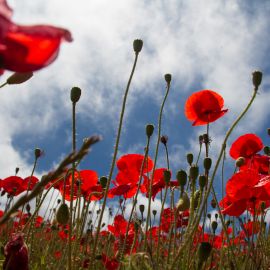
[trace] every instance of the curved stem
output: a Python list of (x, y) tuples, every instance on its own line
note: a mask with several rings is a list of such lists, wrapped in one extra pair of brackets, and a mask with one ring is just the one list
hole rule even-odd
[(118, 150), (120, 138), (122, 127), (123, 120), (125, 109), (128, 94), (131, 82), (136, 66), (139, 53), (135, 53), (135, 58), (131, 73), (128, 81), (123, 100), (119, 123), (117, 136), (116, 140), (114, 153), (110, 170), (106, 187), (105, 189), (103, 202), (101, 210), (97, 228), (93, 247), (92, 254), (92, 259), (93, 259), (96, 249), (99, 236), (99, 234), (101, 227), (102, 220), (105, 209), (107, 198), (108, 193), (112, 177), (113, 171), (115, 166)]

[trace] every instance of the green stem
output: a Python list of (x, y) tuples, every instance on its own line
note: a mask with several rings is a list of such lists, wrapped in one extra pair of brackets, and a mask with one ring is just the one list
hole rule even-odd
[[(167, 97), (169, 93), (170, 87), (170, 82), (167, 82), (166, 93), (163, 100), (160, 110), (159, 114), (158, 129), (157, 141), (156, 145), (155, 154), (154, 160), (153, 171), (150, 182), (149, 188), (149, 192), (148, 197), (149, 197), (148, 202), (148, 212), (146, 222), (145, 232), (147, 233), (150, 219), (151, 213), (151, 208), (152, 190), (153, 182), (155, 169), (156, 167), (157, 160), (159, 148), (160, 138), (161, 132), (161, 128), (162, 116), (164, 107)], [(147, 241), (145, 241), (144, 244), (144, 250), (146, 250), (146, 245)]]
[(5, 84), (4, 82), (1, 86), (0, 84), (0, 88), (2, 88), (8, 84), (6, 81)]
[(136, 66), (139, 53), (135, 51), (135, 58), (131, 73), (128, 81), (123, 100), (119, 123), (117, 136), (116, 140), (114, 153), (110, 170), (106, 187), (105, 189), (103, 202), (99, 219), (97, 228), (93, 247), (92, 252), (92, 258), (91, 262), (93, 262), (93, 259), (95, 254), (100, 231), (101, 227), (102, 220), (105, 209), (107, 198), (108, 193), (112, 177), (113, 171), (115, 166), (118, 150), (120, 138), (122, 127), (127, 98), (131, 82)]

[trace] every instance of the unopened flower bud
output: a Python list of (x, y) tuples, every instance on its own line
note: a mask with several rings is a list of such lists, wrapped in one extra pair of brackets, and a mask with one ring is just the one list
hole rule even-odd
[(36, 148), (34, 152), (36, 160), (37, 159), (40, 157), (41, 157), (42, 153), (43, 153), (41, 149), (40, 148)]
[(163, 173), (164, 180), (167, 186), (170, 182), (171, 178), (171, 172), (168, 170), (164, 170)]
[(214, 208), (215, 209), (217, 205), (217, 203), (215, 199), (212, 199), (210, 203), (213, 209)]
[(192, 153), (188, 153), (186, 156), (187, 161), (190, 166), (192, 165), (193, 159), (193, 154)]
[(254, 71), (252, 74), (252, 81), (255, 88), (255, 89), (259, 89), (258, 88), (261, 83), (262, 79), (262, 75), (263, 75), (261, 71)]
[(160, 138), (160, 142), (164, 144), (165, 146), (167, 144), (168, 140), (168, 136), (166, 135), (162, 135)]
[(207, 215), (208, 219), (212, 220), (211, 219), (211, 213), (208, 213)]
[(134, 40), (133, 44), (133, 48), (135, 52), (135, 53), (139, 53), (141, 50), (143, 46), (143, 41), (141, 39), (137, 39), (135, 40)]
[(15, 170), (15, 175), (17, 175), (20, 169), (18, 168), (20, 167), (16, 167)]
[(269, 155), (270, 153), (270, 147), (269, 146), (265, 146), (263, 150), (266, 155)]
[(154, 125), (152, 124), (147, 124), (146, 127), (146, 134), (149, 139), (152, 135), (154, 131)]
[(29, 212), (30, 212), (31, 208), (29, 204), (27, 204), (26, 207), (26, 211)]
[(176, 206), (177, 211), (185, 211), (189, 209), (190, 207), (190, 200), (187, 193), (185, 192), (184, 191)]
[(190, 172), (189, 170), (190, 176), (190, 178), (195, 181), (197, 178), (199, 174), (199, 167), (195, 165), (194, 165), (190, 167)]
[(164, 75), (165, 81), (169, 84), (170, 83), (172, 78), (171, 74), (166, 74)]
[(179, 172), (178, 170), (176, 177), (180, 186), (183, 187), (186, 185), (187, 181), (187, 174), (184, 170), (180, 170)]
[(79, 100), (81, 96), (81, 89), (78, 87), (73, 87), (71, 90), (70, 94), (70, 98), (73, 103), (77, 103)]
[(157, 213), (157, 210), (152, 210), (152, 213), (155, 217)]
[(235, 165), (238, 167), (240, 167), (244, 165), (245, 163), (245, 158), (244, 157), (240, 157), (236, 160)]
[(60, 205), (57, 211), (56, 215), (56, 219), (58, 223), (62, 225), (66, 225), (68, 223), (69, 219), (69, 209), (67, 204), (64, 203)]
[[(210, 254), (212, 249), (212, 245), (208, 242), (201, 242), (199, 246), (198, 252), (199, 264), (200, 265), (201, 265), (206, 261), (207, 261), (208, 258)], [(199, 267), (198, 269), (200, 269)]]
[(208, 157), (207, 156), (204, 160), (204, 169), (207, 171), (209, 171), (211, 167), (212, 163), (212, 159)]
[(211, 224), (211, 226), (212, 228), (214, 234), (216, 230), (217, 229), (218, 225), (217, 221), (213, 221)]
[(203, 142), (203, 135), (199, 135), (199, 144), (201, 145)]
[(206, 185), (207, 181), (207, 177), (204, 175), (200, 175), (199, 178), (199, 185), (202, 190)]
[(140, 206), (139, 204), (139, 209), (141, 213), (143, 213), (145, 209), (145, 206), (141, 204)]
[(99, 180), (102, 187), (104, 190), (106, 188), (107, 182), (108, 180), (106, 176), (104, 176), (100, 177), (100, 180)]
[(201, 191), (200, 190), (196, 190), (194, 194), (194, 209), (197, 209), (198, 206), (201, 193)]
[(25, 82), (30, 79), (33, 75), (33, 72), (26, 72), (24, 73), (16, 72), (13, 74), (6, 80), (7, 84), (20, 84)]
[(267, 133), (270, 137), (270, 128), (267, 129)]

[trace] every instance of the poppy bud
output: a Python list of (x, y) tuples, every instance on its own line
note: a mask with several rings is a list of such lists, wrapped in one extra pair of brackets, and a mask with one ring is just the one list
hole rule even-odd
[(180, 186), (183, 187), (186, 185), (187, 181), (187, 174), (184, 170), (180, 170), (179, 172), (178, 170), (176, 177)]
[(203, 142), (203, 135), (199, 135), (199, 144), (201, 145)]
[(34, 152), (36, 160), (37, 159), (42, 155), (42, 150), (40, 148), (36, 148)]
[(160, 138), (160, 142), (164, 144), (165, 146), (167, 144), (168, 140), (168, 136), (166, 135), (162, 135)]
[(217, 221), (218, 217), (218, 213), (215, 214), (215, 218)]
[(171, 178), (171, 172), (168, 170), (164, 170), (163, 173), (164, 180), (167, 186), (170, 182)]
[(152, 213), (155, 217), (157, 213), (157, 210), (152, 210)]
[(152, 135), (154, 131), (154, 125), (152, 124), (147, 124), (146, 127), (146, 134), (149, 139)]
[(4, 250), (5, 260), (3, 264), (3, 269), (6, 270), (20, 269), (21, 270), (28, 270), (29, 268), (29, 264), (28, 266), (29, 260), (28, 253), (28, 249), (25, 243), (24, 244), (23, 235), (18, 233), (16, 234), (12, 234), (11, 240), (5, 245)]
[(204, 160), (204, 169), (207, 171), (209, 171), (211, 167), (212, 163), (212, 159), (208, 157), (207, 156)]
[(261, 84), (262, 78), (262, 74), (263, 76), (262, 72), (258, 71), (254, 71), (252, 74), (252, 81), (255, 88), (257, 90), (259, 86)]
[(26, 211), (29, 212), (30, 212), (31, 208), (29, 204), (27, 204), (26, 207)]
[(81, 94), (81, 89), (78, 87), (73, 87), (71, 90), (70, 94), (70, 98), (73, 103), (77, 103), (79, 101)]
[(212, 220), (211, 219), (211, 213), (208, 213), (207, 215), (208, 219)]
[(211, 226), (212, 228), (214, 234), (216, 230), (217, 229), (218, 225), (217, 221), (213, 221), (211, 224)]
[(62, 225), (66, 225), (68, 223), (69, 219), (69, 209), (67, 204), (64, 203), (60, 205), (56, 214), (56, 219), (58, 223)]
[(144, 210), (145, 210), (145, 206), (141, 204), (140, 206), (139, 204), (139, 209), (142, 214), (143, 214)]
[(105, 189), (107, 184), (108, 179), (107, 178), (106, 176), (102, 176), (100, 179), (100, 183), (103, 189)]
[(7, 84), (11, 84), (9, 85), (16, 84), (20, 84), (25, 82), (30, 79), (33, 75), (33, 72), (28, 72), (22, 73), (16, 72), (13, 74), (6, 80)]
[(270, 128), (267, 129), (267, 133), (270, 137)]
[(240, 157), (236, 160), (235, 165), (238, 167), (240, 167), (244, 165), (245, 163), (245, 158), (244, 157)]
[[(206, 261), (207, 261), (208, 258), (210, 254), (212, 249), (212, 245), (208, 242), (201, 242), (198, 250), (199, 265), (202, 266), (202, 264)], [(198, 269), (200, 269), (199, 266)]]
[(15, 175), (17, 175), (20, 169), (18, 168), (20, 167), (16, 167), (15, 170)]
[(270, 154), (270, 147), (269, 146), (265, 146), (264, 149), (263, 149), (265, 154), (268, 155)]
[(193, 161), (193, 154), (192, 153), (188, 153), (186, 156), (188, 164), (191, 166)]
[(212, 208), (216, 208), (217, 204), (218, 203), (214, 200), (216, 199), (212, 199), (210, 205), (211, 203)]
[(169, 84), (170, 83), (172, 78), (171, 74), (166, 74), (164, 75), (165, 81)]
[(202, 190), (205, 186), (207, 182), (207, 177), (204, 175), (200, 175), (199, 178), (199, 185)]
[(60, 204), (61, 203), (61, 199), (58, 199), (57, 202), (57, 204)]
[(195, 181), (197, 178), (199, 174), (199, 167), (195, 165), (194, 165), (190, 167), (190, 172), (189, 170), (190, 176), (190, 178)]
[(177, 211), (185, 211), (189, 209), (190, 207), (190, 200), (187, 193), (185, 192), (184, 191), (176, 206)]
[(135, 53), (139, 53), (141, 50), (143, 46), (143, 41), (140, 39), (135, 39), (133, 43), (133, 48), (135, 52)]
[(201, 191), (200, 190), (196, 190), (194, 194), (194, 209), (197, 209), (199, 203), (199, 199), (201, 194)]

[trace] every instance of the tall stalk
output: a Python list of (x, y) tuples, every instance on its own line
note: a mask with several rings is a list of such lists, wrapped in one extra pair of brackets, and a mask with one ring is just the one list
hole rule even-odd
[(101, 227), (102, 220), (107, 200), (107, 197), (111, 181), (115, 165), (118, 151), (119, 144), (123, 121), (127, 98), (131, 82), (133, 77), (137, 62), (138, 58), (138, 56), (141, 50), (143, 45), (143, 41), (138, 39), (133, 41), (133, 48), (135, 53), (135, 57), (134, 62), (132, 69), (126, 88), (123, 100), (121, 113), (120, 116), (118, 129), (113, 157), (107, 183), (104, 193), (104, 197), (102, 206), (99, 218), (93, 247), (92, 252), (92, 258), (91, 262), (93, 262), (94, 255), (96, 251), (97, 244)]

